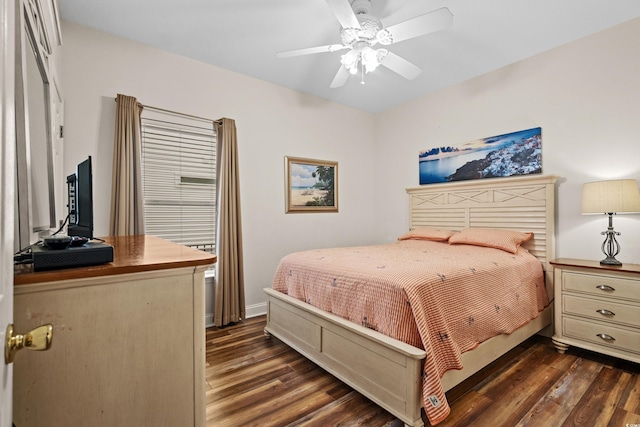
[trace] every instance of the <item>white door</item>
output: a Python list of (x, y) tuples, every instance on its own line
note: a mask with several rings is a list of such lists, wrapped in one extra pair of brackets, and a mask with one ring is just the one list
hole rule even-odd
[[(15, 188), (14, 182), (15, 170), (15, 120), (14, 97), (15, 39), (15, 20), (16, 0), (6, 1), (2, 0), (0, 4), (0, 343), (4, 349), (6, 337), (6, 328), (13, 320), (13, 261)], [(12, 420), (12, 401), (13, 367), (4, 363), (4, 357), (0, 355), (0, 427), (11, 426)]]

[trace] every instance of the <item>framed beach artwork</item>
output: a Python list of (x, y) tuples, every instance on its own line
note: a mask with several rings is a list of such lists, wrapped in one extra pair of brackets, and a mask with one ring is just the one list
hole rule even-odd
[(336, 162), (293, 157), (285, 156), (286, 182), (286, 213), (313, 212), (338, 212), (338, 163)]
[(455, 181), (519, 175), (536, 174), (542, 172), (542, 150), (541, 127), (529, 129), (480, 139), (457, 145), (432, 147), (419, 153), (419, 177), (420, 185)]

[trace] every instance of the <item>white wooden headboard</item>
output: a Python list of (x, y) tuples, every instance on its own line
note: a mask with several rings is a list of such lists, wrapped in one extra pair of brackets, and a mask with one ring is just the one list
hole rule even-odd
[(517, 230), (527, 232), (533, 232), (533, 238), (523, 246), (540, 260), (546, 272), (547, 291), (553, 293), (551, 260), (555, 259), (555, 184), (557, 176), (528, 175), (516, 177), (495, 178), (432, 184), (406, 190), (409, 195), (410, 211), (410, 229), (421, 227), (432, 227), (452, 230), (479, 227)]

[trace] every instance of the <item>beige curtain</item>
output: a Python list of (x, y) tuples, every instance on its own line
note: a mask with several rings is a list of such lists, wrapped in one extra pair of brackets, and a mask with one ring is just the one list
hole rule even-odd
[(216, 248), (218, 259), (216, 265), (216, 276), (214, 294), (214, 324), (219, 327), (245, 318), (245, 307), (242, 238), (237, 139), (235, 121), (226, 117), (216, 122), (218, 159), (217, 189), (218, 205), (217, 237)]
[(113, 236), (124, 235), (139, 235), (144, 234), (144, 223), (141, 166), (141, 133), (140, 116), (143, 108), (134, 97), (118, 94), (116, 100), (117, 105), (114, 144), (111, 203), (109, 235)]

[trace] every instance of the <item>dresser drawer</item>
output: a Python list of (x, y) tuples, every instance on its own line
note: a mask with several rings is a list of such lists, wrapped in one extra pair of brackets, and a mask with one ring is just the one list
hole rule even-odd
[(563, 295), (562, 313), (583, 316), (600, 321), (607, 321), (621, 324), (640, 329), (640, 305), (630, 305), (608, 299), (604, 299), (586, 298), (573, 295)]
[(581, 273), (564, 271), (562, 277), (562, 286), (565, 291), (573, 291), (585, 293), (592, 295), (614, 298), (630, 301), (640, 302), (640, 280), (613, 277), (609, 275), (604, 275)]
[[(600, 347), (610, 349), (616, 349), (637, 354), (640, 354), (640, 330), (635, 331), (620, 327), (616, 327), (605, 323), (581, 320), (570, 317), (564, 317), (562, 327), (564, 336), (570, 337), (595, 344)], [(602, 339), (598, 334), (604, 334), (613, 338), (613, 340)]]

